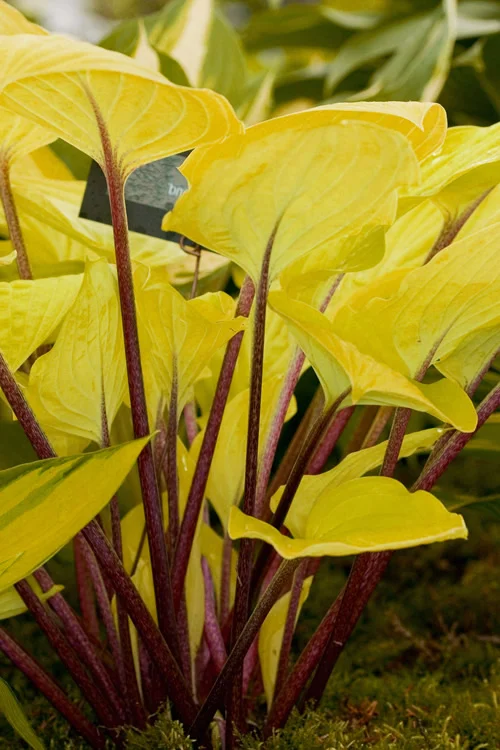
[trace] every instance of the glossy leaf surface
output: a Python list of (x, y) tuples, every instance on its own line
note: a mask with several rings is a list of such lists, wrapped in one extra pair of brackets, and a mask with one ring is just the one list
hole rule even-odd
[(122, 483), (149, 439), (147, 438), (94, 453), (66, 458), (50, 459), (20, 466), (0, 472), (1, 509), (0, 514), (0, 591), (5, 590), (41, 566), (102, 510)]
[(50, 352), (38, 358), (31, 369), (28, 391), (28, 398), (36, 414), (44, 426), (100, 443), (103, 435), (103, 413), (110, 427), (123, 400), (126, 389), (126, 372), (117, 285), (116, 279), (105, 260), (99, 260), (88, 263), (78, 297), (65, 319), (54, 346)]
[(140, 165), (216, 140), (240, 129), (240, 125), (226, 100), (212, 92), (179, 87), (171, 83), (160, 74), (143, 67), (124, 55), (58, 36), (33, 36), (22, 34), (3, 39), (0, 51), (2, 74), (0, 104), (44, 127), (50, 127), (57, 135), (105, 166), (102, 138), (108, 137), (123, 178)]
[[(180, 168), (191, 187), (178, 201), (173, 211), (165, 217), (163, 227), (188, 235), (195, 241), (229, 258), (245, 269), (254, 280), (258, 280), (266, 249), (271, 245), (270, 274), (271, 280), (298, 258), (341, 237), (359, 233), (363, 227), (373, 227), (394, 221), (398, 188), (418, 182), (418, 164), (408, 140), (398, 132), (365, 122), (346, 120), (350, 113), (326, 109), (313, 110), (275, 119), (249, 128), (245, 134), (227, 138), (224, 142), (194, 152)], [(349, 256), (341, 252), (329, 263), (340, 271), (348, 270)]]
[(303, 537), (293, 539), (283, 535), (269, 524), (246, 515), (236, 507), (231, 510), (229, 532), (233, 539), (246, 538), (259, 539), (268, 543), (286, 560), (300, 557), (339, 556), (403, 548), (452, 539), (467, 537), (467, 529), (461, 516), (448, 512), (442, 503), (431, 494), (423, 491), (411, 493), (396, 480), (385, 477), (365, 477), (352, 480), (332, 489), (328, 488), (318, 497), (308, 516)]
[(463, 431), (472, 431), (476, 425), (477, 417), (473, 404), (460, 387), (452, 381), (443, 380), (430, 384), (417, 383), (372, 356), (363, 352), (352, 343), (342, 338), (336, 333), (337, 329), (324, 315), (305, 304), (290, 299), (282, 292), (270, 292), (269, 299), (271, 306), (283, 316), (317, 374), (324, 390), (327, 405), (331, 405), (350, 388), (350, 396), (342, 402), (344, 406), (351, 403), (396, 405), (427, 412)]

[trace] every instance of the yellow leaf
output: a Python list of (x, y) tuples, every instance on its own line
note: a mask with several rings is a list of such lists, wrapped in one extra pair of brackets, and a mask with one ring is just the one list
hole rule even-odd
[(65, 319), (54, 346), (50, 352), (38, 358), (31, 369), (28, 391), (28, 399), (36, 415), (43, 425), (67, 434), (82, 437), (100, 444), (103, 438), (103, 410), (110, 427), (123, 400), (126, 389), (126, 371), (117, 285), (116, 278), (104, 259), (88, 263), (78, 297)]
[[(239, 393), (229, 401), (225, 409), (207, 483), (206, 494), (212, 503), (224, 528), (227, 528), (228, 515), (231, 507), (239, 502), (244, 490), (249, 399), (249, 388)], [(262, 403), (260, 419), (260, 432), (259, 451), (264, 447), (267, 434), (270, 427), (276, 405), (284, 380), (284, 376), (276, 376), (271, 379), (264, 381), (262, 391)], [(204, 433), (202, 430), (196, 437), (190, 449), (194, 460), (198, 457)], [(288, 420), (292, 417), (297, 409), (293, 401), (287, 415)]]
[(233, 300), (227, 300), (226, 306), (221, 306), (220, 300), (228, 297), (222, 293), (215, 295), (216, 302), (200, 298), (188, 302), (167, 282), (164, 271), (153, 269), (148, 273), (143, 267), (136, 272), (136, 293), (140, 341), (146, 390), (152, 424), (156, 423), (160, 403), (170, 404), (174, 371), (177, 381), (177, 400), (179, 414), (191, 394), (191, 388), (202, 373), (214, 352), (221, 347), (234, 335), (245, 328), (247, 321), (242, 318), (233, 318)]
[(2, 74), (0, 103), (16, 113), (52, 130), (60, 137), (90, 156), (105, 169), (105, 161), (101, 136), (106, 133), (123, 179), (140, 165), (219, 139), (230, 133), (239, 132), (242, 127), (226, 100), (213, 92), (184, 88), (171, 83), (160, 74), (142, 67), (130, 58), (115, 52), (58, 36), (16, 35), (3, 39), (0, 49), (0, 63)]
[[(380, 466), (383, 462), (387, 445), (387, 440), (370, 448), (364, 449), (347, 455), (339, 464), (329, 471), (316, 475), (307, 475), (303, 476), (301, 483), (287, 515), (285, 524), (294, 537), (304, 537), (308, 515), (316, 500), (326, 489), (333, 489), (353, 479), (357, 479)], [(412, 433), (405, 436), (400, 452), (400, 458), (405, 458), (418, 453), (429, 451), (446, 430), (442, 428), (433, 428)], [(275, 511), (281, 498), (284, 488), (280, 488), (273, 496), (271, 500), (271, 510)]]
[(44, 35), (48, 33), (41, 27), (27, 20), (22, 13), (3, 0), (0, 0), (0, 26), (2, 35), (29, 34), (35, 34)]
[[(35, 125), (29, 120), (0, 107), (0, 161), (4, 161), (8, 164), (55, 140), (55, 134), (46, 128)], [(35, 24), (29, 22), (21, 13), (2, 1), (0, 5), (0, 26), (1, 34), (7, 36), (22, 34), (30, 34), (44, 36), (48, 33)]]
[(327, 296), (338, 274), (348, 272), (348, 278), (380, 264), (384, 256), (385, 248), (385, 227), (369, 227), (358, 234), (330, 243), (325, 247), (300, 258), (285, 269), (279, 279), (281, 288), (291, 297), (311, 305), (316, 308), (320, 308)]
[[(231, 136), (220, 143), (194, 151), (180, 168), (191, 185), (164, 220), (163, 228), (177, 231), (236, 262), (258, 281), (266, 249), (271, 242), (270, 279), (274, 278), (295, 260), (327, 244), (360, 232), (362, 228), (390, 224), (395, 218), (398, 188), (417, 183), (419, 175), (418, 163), (407, 139), (398, 132), (363, 122), (338, 120), (336, 113), (326, 109), (317, 109), (278, 118), (250, 127), (244, 134)], [(339, 269), (344, 270), (345, 253), (338, 260)]]
[(118, 489), (149, 439), (145, 438), (126, 444), (89, 454), (34, 462), (0, 472), (0, 591), (5, 590), (40, 567), (100, 512)]
[[(434, 195), (454, 181), (479, 167), (500, 161), (500, 123), (487, 127), (467, 126), (453, 127), (448, 130), (442, 147), (437, 153), (429, 155), (427, 159), (422, 165), (422, 181), (416, 189), (411, 191), (412, 195), (427, 196)], [(498, 175), (500, 167), (497, 163), (496, 169)]]
[[(0, 594), (0, 620), (6, 619), (20, 615), (27, 611), (26, 606), (14, 587), (3, 590)], [(59, 585), (51, 587), (47, 592), (43, 592), (41, 588), (34, 577), (29, 576), (28, 581), (30, 586), (35, 592), (41, 601), (46, 601), (56, 594), (61, 592), (64, 587)]]
[(320, 109), (326, 109), (336, 114), (339, 119), (359, 119), (400, 132), (409, 140), (419, 161), (421, 161), (438, 150), (444, 142), (447, 131), (447, 121), (446, 112), (441, 105), (431, 102), (403, 102), (399, 101), (389, 102), (363, 101), (323, 105)]
[[(35, 272), (35, 277), (58, 274), (58, 270), (50, 274), (50, 265), (64, 261), (83, 262), (87, 256), (89, 248), (114, 263), (115, 259), (112, 227), (80, 218), (79, 213), (86, 182), (65, 178), (58, 165), (53, 167), (57, 176), (53, 179), (33, 171), (33, 164), (27, 164), (24, 158), (14, 164), (12, 171), (12, 188), (29, 257)], [(131, 232), (129, 236), (131, 257), (135, 262), (153, 266), (164, 266), (184, 260), (185, 254), (176, 243)], [(41, 169), (52, 169), (52, 164), (43, 157)], [(0, 224), (3, 217), (0, 208)]]
[(68, 181), (72, 180), (73, 176), (71, 172), (64, 162), (60, 159), (50, 147), (46, 146), (34, 151), (17, 162), (13, 169), (13, 174), (26, 175), (30, 175), (34, 176), (38, 179), (43, 178), (56, 179)]
[(430, 384), (422, 384), (409, 379), (398, 371), (362, 351), (351, 342), (341, 338), (336, 333), (336, 328), (324, 315), (303, 303), (291, 300), (282, 292), (270, 292), (269, 303), (283, 317), (318, 376), (325, 393), (326, 405), (332, 405), (348, 388), (352, 389), (348, 398), (343, 401), (344, 407), (350, 403), (381, 404), (406, 407), (431, 414), (463, 431), (473, 431), (477, 422), (477, 416), (472, 402), (457, 384), (452, 381), (443, 380)]
[(64, 318), (75, 299), (82, 282), (82, 275), (27, 281), (0, 282), (0, 349), (11, 371), (15, 372), (39, 346), (43, 344)]
[(498, 300), (500, 293), (500, 244), (497, 224), (456, 241), (442, 251), (423, 267), (386, 277), (367, 286), (350, 299), (346, 307), (339, 309), (334, 319), (335, 328), (363, 351), (412, 377), (416, 377), (425, 363), (439, 365), (440, 360), (450, 355), (464, 339), (474, 332), (491, 326), (499, 319)]
[(246, 515), (237, 508), (230, 510), (229, 533), (232, 539), (246, 538), (259, 539), (268, 543), (285, 559), (308, 557), (337, 556), (406, 548), (450, 539), (467, 538), (467, 529), (461, 516), (447, 511), (444, 505), (430, 493), (421, 490), (411, 494), (400, 482), (386, 477), (366, 477), (351, 480), (338, 487), (326, 488), (317, 498), (309, 513), (303, 538), (291, 538), (283, 535), (267, 523)]
[(458, 345), (450, 354), (440, 359), (435, 365), (443, 375), (456, 381), (465, 389), (480, 376), (486, 366), (500, 349), (500, 310), (495, 319), (488, 325), (482, 327), (465, 338)]
[(45, 746), (34, 731), (19, 701), (7, 682), (0, 677), (0, 712), (18, 735), (27, 743), (32, 750), (45, 750)]
[[(444, 227), (444, 218), (442, 213), (431, 200), (425, 200), (398, 218), (385, 234), (385, 254), (382, 260), (376, 265), (363, 271), (346, 274), (334, 296), (329, 307), (329, 311), (337, 310), (357, 291), (364, 288), (376, 279), (380, 279), (394, 271), (417, 268), (423, 265), (429, 253)], [(291, 297), (296, 295), (289, 292)]]
[[(279, 659), (284, 630), (287, 617), (291, 594), (288, 592), (279, 599), (273, 606), (261, 627), (258, 638), (258, 649), (262, 675), (268, 708), (270, 708), (273, 700)], [(299, 617), (301, 608), (308, 597), (313, 577), (309, 577), (303, 582), (295, 623)]]
[(52, 142), (56, 139), (56, 135), (49, 129), (34, 124), (31, 120), (13, 113), (7, 109), (0, 107), (0, 160), (5, 164), (9, 165), (16, 160), (23, 157), (40, 148)]

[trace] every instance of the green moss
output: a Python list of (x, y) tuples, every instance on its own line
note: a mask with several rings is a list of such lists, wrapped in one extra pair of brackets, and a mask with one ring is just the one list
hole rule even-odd
[[(385, 577), (342, 656), (327, 689), (320, 711), (292, 717), (285, 730), (264, 743), (257, 737), (247, 736), (243, 741), (244, 750), (337, 750), (363, 748), (410, 750), (493, 750), (500, 747), (500, 709), (497, 698), (500, 694), (500, 584), (497, 573), (500, 567), (500, 525), (481, 525), (471, 517), (471, 541), (432, 546), (395, 554)], [(65, 722), (57, 716), (16, 671), (2, 661), (2, 676), (9, 680), (20, 697), (33, 724), (49, 750), (83, 750), (85, 744), (72, 737)], [(301, 649), (345, 578), (350, 560), (336, 560), (323, 565), (299, 624), (295, 646)], [(145, 733), (129, 732), (127, 750), (195, 750), (195, 745), (183, 735), (180, 726), (164, 715)], [(41, 635), (27, 616), (10, 622), (9, 627), (76, 699), (76, 692)], [(20, 750), (23, 746), (13, 735), (9, 727), (0, 721), (0, 750)], [(264, 716), (258, 713), (251, 718), (258, 725)]]

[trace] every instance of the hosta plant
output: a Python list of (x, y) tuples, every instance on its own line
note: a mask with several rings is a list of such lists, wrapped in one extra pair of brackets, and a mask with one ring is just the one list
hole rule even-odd
[[(0, 615), (4, 620), (29, 610), (82, 695), (76, 704), (6, 627), (0, 628), (0, 648), (92, 747), (123, 746), (127, 726), (141, 730), (167, 710), (201, 746), (235, 747), (252, 725), (265, 737), (284, 724), (293, 707), (319, 700), (337, 659), (395, 549), (466, 537), (465, 521), (431, 493), (434, 485), (499, 405), (500, 393), (494, 362), (500, 343), (500, 139), (497, 129), (448, 128), (440, 105), (396, 102), (334, 104), (244, 127), (225, 98), (213, 91), (176, 85), (137, 59), (46, 33), (0, 2), (0, 186), (1, 202), (0, 360), (2, 465), (0, 473)], [(128, 232), (124, 193), (125, 181), (138, 166), (190, 149), (182, 170), (189, 186), (162, 224), (197, 244), (183, 272), (184, 297), (175, 286), (181, 249), (171, 243)], [(292, 653), (294, 629), (322, 559), (355, 555), (351, 573), (300, 656)], [(105, 173), (113, 228), (78, 217), (83, 188), (50, 146), (58, 138), (95, 160)], [(50, 573), (50, 559), (71, 544), (78, 606)], [(217, 288), (203, 294), (200, 284), (215, 260), (231, 268), (234, 295)], [(6, 687), (0, 696), (6, 715), (35, 748), (38, 743)], [(319, 385), (306, 402), (295, 397), (301, 374), (312, 367)], [(398, 480), (401, 460), (425, 454), (411, 465), (421, 472), (405, 485)], [(18, 451), (10, 443), (23, 432), (27, 440)]]

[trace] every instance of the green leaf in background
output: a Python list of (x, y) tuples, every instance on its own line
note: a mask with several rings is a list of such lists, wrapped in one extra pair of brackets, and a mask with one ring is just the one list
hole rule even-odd
[(210, 88), (224, 95), (237, 107), (244, 95), (247, 76), (247, 66), (241, 43), (237, 34), (213, 0), (175, 0), (166, 5), (164, 9), (142, 19), (129, 20), (121, 24), (101, 42), (101, 46), (118, 51), (136, 58), (139, 45), (144, 42), (142, 35), (143, 29), (152, 48), (158, 55), (160, 71), (176, 84)]
[(40, 567), (72, 538), (102, 510), (123, 482), (149, 438), (145, 438), (90, 454), (39, 461), (0, 472), (0, 591), (8, 588)]
[(14, 693), (6, 681), (0, 678), (0, 712), (2, 712), (8, 722), (19, 736), (34, 750), (44, 750), (45, 746), (37, 736), (32, 728), (30, 723), (22, 707)]

